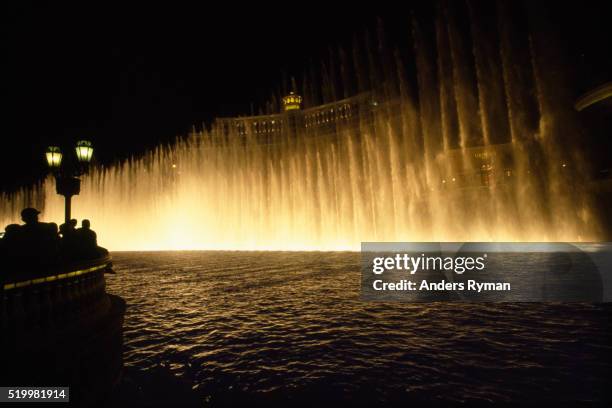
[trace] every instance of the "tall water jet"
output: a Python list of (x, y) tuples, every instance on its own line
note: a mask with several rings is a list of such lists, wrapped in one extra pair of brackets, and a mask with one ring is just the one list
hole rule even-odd
[[(361, 241), (498, 241), (598, 240), (597, 222), (586, 189), (582, 187), (585, 158), (574, 153), (567, 136), (560, 136), (573, 118), (569, 108), (551, 94), (556, 78), (542, 78), (541, 70), (546, 61), (536, 60), (525, 45), (542, 46), (505, 20), (487, 21), (482, 16), (494, 14), (493, 5), (472, 1), (468, 4), (442, 2), (431, 20), (412, 19), (413, 58), (406, 58), (386, 47), (382, 28), (353, 45), (351, 52), (330, 52), (327, 60), (312, 65), (300, 82), (285, 80), (284, 88), (305, 96), (302, 106), (275, 94), (266, 107), (267, 115), (218, 119), (209, 129), (196, 130), (171, 146), (160, 146), (141, 157), (94, 169), (83, 180), (81, 195), (74, 199), (73, 212), (78, 218), (89, 218), (105, 245), (114, 250), (191, 249), (320, 250), (358, 249)], [(18, 210), (31, 204), (43, 209), (43, 219), (60, 221), (63, 209), (62, 199), (55, 195), (52, 179), (42, 185), (5, 196), (0, 209), (0, 218), (5, 224), (18, 221)], [(448, 8), (461, 8), (465, 23), (460, 23)], [(516, 6), (500, 2), (494, 5), (499, 10)]]

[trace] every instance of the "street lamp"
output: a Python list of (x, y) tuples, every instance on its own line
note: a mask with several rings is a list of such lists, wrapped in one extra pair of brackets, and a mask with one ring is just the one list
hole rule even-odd
[(65, 197), (65, 222), (68, 223), (71, 218), (71, 197), (80, 193), (80, 186), (81, 180), (78, 178), (83, 174), (92, 158), (93, 151), (92, 142), (85, 140), (80, 140), (75, 147), (76, 156), (79, 166), (69, 166), (64, 160), (64, 166), (62, 166), (62, 153), (58, 146), (48, 146), (46, 153), (46, 157), (47, 163), (54, 175), (56, 180), (56, 193)]
[(46, 153), (46, 157), (47, 163), (49, 167), (52, 171), (58, 171), (62, 161), (62, 154), (59, 147), (55, 146), (48, 146)]
[(93, 153), (93, 148), (91, 142), (86, 140), (81, 140), (77, 142), (75, 149), (77, 158), (80, 164), (89, 164)]

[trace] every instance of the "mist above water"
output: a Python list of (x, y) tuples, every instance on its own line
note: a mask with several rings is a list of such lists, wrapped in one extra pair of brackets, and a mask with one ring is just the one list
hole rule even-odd
[[(406, 19), (407, 32), (411, 32), (414, 48), (409, 59), (388, 50), (382, 31), (330, 56), (319, 74), (307, 74), (295, 90), (304, 95), (305, 116), (312, 124), (287, 131), (262, 131), (250, 124), (243, 130), (217, 125), (195, 132), (171, 146), (161, 146), (143, 156), (110, 166), (94, 168), (84, 177), (80, 195), (73, 199), (73, 217), (90, 219), (102, 245), (114, 250), (189, 249), (275, 250), (355, 250), (362, 241), (573, 241), (598, 240), (599, 232), (585, 178), (587, 163), (575, 143), (579, 132), (563, 78), (546, 38), (535, 38), (516, 28), (508, 17), (520, 12), (501, 2), (492, 6), (500, 21), (483, 18), (471, 3), (454, 3), (439, 8), (431, 20)], [(43, 208), (42, 220), (62, 222), (64, 199), (56, 194), (52, 177), (42, 185), (7, 196), (0, 208), (0, 218), (6, 224), (17, 221), (19, 209), (31, 205)], [(270, 112), (279, 108), (276, 97), (267, 105)], [(336, 105), (316, 106), (357, 95)], [(343, 104), (351, 108), (349, 113), (336, 109)]]

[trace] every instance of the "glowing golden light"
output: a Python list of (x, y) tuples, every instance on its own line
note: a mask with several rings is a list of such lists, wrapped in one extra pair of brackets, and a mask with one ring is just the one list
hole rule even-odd
[(57, 169), (61, 166), (62, 158), (62, 154), (60, 148), (56, 146), (49, 146), (47, 149), (46, 154), (46, 158), (48, 166), (52, 169)]
[(82, 275), (97, 271), (108, 268), (108, 264), (106, 263), (104, 264), (88, 268), (61, 274), (48, 276), (40, 278), (33, 279), (22, 281), (10, 283), (6, 283), (2, 286), (4, 290), (10, 290), (44, 283), (68, 278)]
[(297, 110), (301, 108), (302, 97), (301, 96), (294, 93), (295, 92), (290, 92), (290, 94), (282, 98), (283, 103), (284, 111)]
[(80, 163), (89, 163), (92, 157), (93, 151), (92, 142), (85, 140), (79, 140), (75, 148), (77, 158)]
[[(365, 100), (363, 113), (354, 108), (355, 119), (346, 126), (330, 115), (330, 108), (307, 111), (304, 116), (313, 120), (313, 127), (307, 129), (298, 120), (287, 138), (280, 124), (278, 138), (262, 139), (260, 126), (273, 120), (268, 117), (237, 123), (231, 118), (231, 126), (202, 131), (171, 146), (162, 145), (142, 156), (111, 166), (95, 167), (83, 177), (80, 195), (72, 202), (72, 212), (77, 219), (89, 218), (101, 245), (114, 250), (358, 250), (364, 241), (435, 242), (598, 241), (601, 237), (592, 194), (583, 182), (564, 187), (570, 177), (578, 177), (582, 166), (574, 165), (561, 172), (557, 169), (566, 163), (567, 154), (558, 148), (551, 126), (541, 128), (537, 142), (547, 158), (540, 166), (533, 166), (529, 154), (530, 147), (519, 139), (500, 145), (485, 145), (474, 148), (449, 148), (444, 132), (437, 134), (440, 150), (433, 152), (413, 151), (422, 141), (422, 132), (413, 127), (403, 126), (400, 131), (390, 124), (398, 119), (391, 109), (370, 109), (370, 102)], [(54, 180), (50, 176), (39, 190), (22, 190), (0, 202), (0, 222), (5, 225), (19, 221), (19, 211), (36, 203), (44, 203), (41, 221), (63, 220), (64, 198), (56, 194)], [(59, 167), (62, 154), (54, 146), (46, 152), (49, 163)], [(316, 135), (314, 123), (336, 122), (331, 138), (328, 129)], [(282, 102), (299, 109), (301, 97), (291, 93)], [(541, 182), (543, 173), (554, 188)], [(83, 158), (91, 158), (91, 150), (83, 150)]]

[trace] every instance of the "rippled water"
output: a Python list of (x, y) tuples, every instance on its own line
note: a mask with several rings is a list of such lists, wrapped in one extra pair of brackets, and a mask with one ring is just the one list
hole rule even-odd
[(441, 402), (528, 402), (534, 400), (610, 401), (606, 385), (611, 373), (612, 337), (611, 308), (593, 305), (402, 303), (367, 303), (360, 300), (359, 253), (234, 252), (161, 252), (157, 253), (113, 253), (117, 275), (107, 278), (108, 291), (124, 297), (128, 304), (125, 325), (124, 376), (113, 398), (114, 402), (170, 404), (179, 401), (199, 406), (246, 402), (334, 403), (346, 402), (366, 404), (410, 401)]

